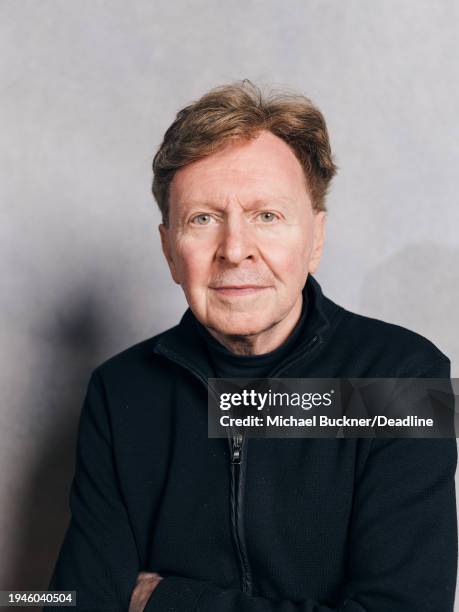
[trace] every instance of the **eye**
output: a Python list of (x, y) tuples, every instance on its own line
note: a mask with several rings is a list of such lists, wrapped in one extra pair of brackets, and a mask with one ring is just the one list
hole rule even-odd
[(261, 219), (262, 217), (263, 222), (267, 223), (271, 223), (277, 219), (277, 217), (273, 212), (269, 211), (264, 211), (260, 213)]
[(191, 219), (191, 222), (195, 224), (201, 225), (205, 225), (209, 224), (211, 219), (211, 215), (203, 213), (198, 215), (197, 215)]

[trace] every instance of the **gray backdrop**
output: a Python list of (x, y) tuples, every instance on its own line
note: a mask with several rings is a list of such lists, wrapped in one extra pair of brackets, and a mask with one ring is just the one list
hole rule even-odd
[(238, 2), (139, 0), (129, 3), (119, 0), (0, 0), (1, 122), (0, 192), (1, 196), (1, 364), (0, 588), (46, 588), (68, 519), (68, 500), (77, 422), (89, 371), (105, 358), (176, 323), (187, 305), (178, 286), (172, 283), (160, 250), (157, 212), (150, 193), (151, 158), (176, 111), (214, 85), (246, 77), (260, 83), (292, 87), (311, 97), (325, 113), (339, 170), (330, 195), (326, 252), (317, 276), (326, 295), (347, 308), (412, 328), (435, 342), (452, 360), (454, 376), (459, 376), (459, 260), (457, 178), (459, 159), (458, 106), (459, 4), (453, 0), (307, 1), (246, 0)]

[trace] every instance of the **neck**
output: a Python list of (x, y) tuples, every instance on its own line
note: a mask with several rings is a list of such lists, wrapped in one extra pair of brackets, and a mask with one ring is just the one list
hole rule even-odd
[(303, 298), (301, 292), (293, 307), (285, 317), (268, 328), (256, 334), (244, 335), (232, 335), (222, 334), (213, 329), (206, 327), (210, 334), (230, 351), (238, 355), (261, 355), (272, 351), (282, 345), (292, 332), (299, 320), (301, 315)]

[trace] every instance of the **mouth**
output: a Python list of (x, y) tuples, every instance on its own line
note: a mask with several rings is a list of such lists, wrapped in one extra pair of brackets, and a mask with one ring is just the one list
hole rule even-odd
[(251, 285), (225, 285), (227, 286), (215, 287), (209, 287), (214, 291), (220, 296), (231, 297), (240, 297), (248, 295), (256, 295), (269, 288), (267, 286)]

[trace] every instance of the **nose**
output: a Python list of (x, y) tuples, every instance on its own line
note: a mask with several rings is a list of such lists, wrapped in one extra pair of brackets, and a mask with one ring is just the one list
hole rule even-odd
[(219, 242), (216, 255), (219, 260), (224, 260), (229, 263), (233, 264), (237, 264), (246, 259), (253, 259), (256, 253), (255, 244), (249, 225), (240, 215), (229, 215), (222, 224), (219, 237)]

